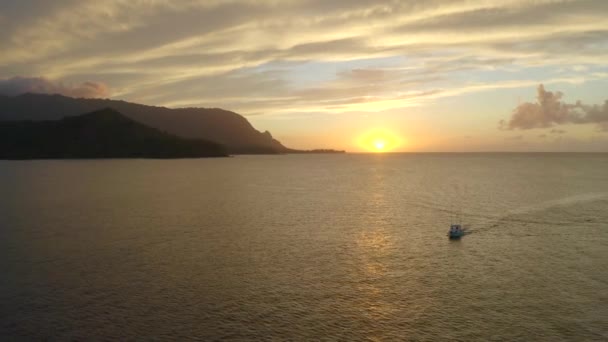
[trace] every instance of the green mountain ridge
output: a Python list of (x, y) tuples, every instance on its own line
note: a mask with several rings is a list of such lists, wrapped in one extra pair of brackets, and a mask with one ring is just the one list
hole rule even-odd
[(34, 121), (30, 120), (10, 121), (0, 121), (0, 159), (65, 159), (88, 158), (182, 158), (215, 157), (227, 156), (225, 148), (217, 143), (201, 139), (185, 139), (139, 123), (112, 109), (107, 108), (76, 116), (70, 116), (57, 120)]
[(182, 108), (174, 109), (144, 105), (117, 100), (73, 98), (60, 95), (26, 93), (18, 96), (0, 96), (0, 121), (31, 120), (35, 121), (46, 120), (55, 120), (70, 116), (93, 112), (105, 108), (111, 108), (136, 121), (183, 138), (211, 140), (225, 146), (228, 153), (237, 154), (259, 153), (263, 154), (286, 153), (292, 150), (284, 146), (268, 132), (257, 131), (248, 121), (245, 117), (233, 112), (216, 108)]

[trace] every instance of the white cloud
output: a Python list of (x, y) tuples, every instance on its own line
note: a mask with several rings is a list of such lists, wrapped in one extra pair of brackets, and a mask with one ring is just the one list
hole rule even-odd
[[(557, 92), (546, 91), (542, 84), (537, 87), (537, 102), (526, 102), (521, 104), (515, 108), (509, 120), (500, 122), (501, 126), (506, 129), (527, 129), (551, 127), (556, 125), (575, 124), (597, 124), (599, 129), (608, 131), (608, 100), (605, 101), (603, 105), (591, 105), (585, 104), (580, 101), (573, 103), (569, 103), (562, 101), (563, 93)], [(562, 134), (566, 132), (559, 129), (554, 129), (549, 133), (558, 134)]]

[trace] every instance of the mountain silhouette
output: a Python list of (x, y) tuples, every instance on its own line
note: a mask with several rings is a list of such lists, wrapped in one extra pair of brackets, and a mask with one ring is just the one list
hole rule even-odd
[(91, 113), (75, 116), (69, 116), (59, 120), (29, 121), (0, 121), (0, 159), (38, 159), (71, 158), (169, 158), (214, 157), (227, 156), (224, 147), (217, 143), (200, 139), (187, 139), (178, 137), (147, 126), (137, 122), (112, 109), (103, 109)]
[(16, 96), (0, 96), (0, 121), (11, 120), (55, 120), (68, 116), (78, 115), (91, 112), (105, 108), (111, 108), (138, 122), (184, 138), (195, 139), (203, 139), (217, 142), (225, 146), (228, 153), (237, 154), (260, 153), (283, 153), (292, 151), (273, 138), (269, 132), (259, 132), (242, 116), (233, 112), (216, 108), (186, 108), (172, 109), (161, 107), (150, 106), (116, 100), (74, 98), (56, 95), (26, 93)]

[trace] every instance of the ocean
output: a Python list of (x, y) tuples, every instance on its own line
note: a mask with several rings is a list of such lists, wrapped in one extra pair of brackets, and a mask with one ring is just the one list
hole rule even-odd
[[(215, 159), (141, 160), (76, 160), (0, 161), (0, 340), (166, 340), (304, 341), (315, 340), (370, 341), (608, 341), (608, 154), (514, 153), (390, 154), (350, 154), (249, 156)], [(459, 240), (449, 240), (446, 236), (450, 223), (464, 223), (469, 233)]]

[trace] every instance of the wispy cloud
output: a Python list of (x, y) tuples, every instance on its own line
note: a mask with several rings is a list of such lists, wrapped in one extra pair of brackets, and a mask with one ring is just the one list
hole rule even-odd
[(9, 79), (0, 79), (0, 94), (11, 96), (27, 93), (59, 94), (72, 97), (81, 98), (92, 98), (107, 97), (109, 93), (108, 87), (103, 83), (89, 81), (78, 84), (70, 84), (52, 81), (48, 79), (41, 77), (26, 78), (22, 77), (14, 77)]
[[(452, 75), (464, 72), (523, 69), (540, 65), (558, 65), (568, 71), (559, 74), (560, 79), (608, 78), (608, 75), (592, 76), (587, 70), (603, 65), (608, 58), (608, 1), (543, 0), (531, 2), (526, 0), (478, 1), (413, 1), (232, 0), (140, 1), (122, 0), (90, 1), (62, 0), (33, 0), (26, 2), (8, 0), (0, 4), (3, 28), (0, 39), (0, 78), (42, 76), (78, 84), (94, 78), (112, 86), (112, 96), (159, 105), (196, 105), (219, 106), (242, 111), (246, 114), (321, 111), (330, 113), (363, 110), (376, 111), (417, 105), (436, 98), (503, 87), (521, 86), (540, 82), (537, 78), (469, 81)], [(312, 69), (319, 64), (332, 63), (337, 66), (315, 82), (303, 85), (292, 79), (288, 73), (270, 70), (277, 63), (305, 63)], [(382, 60), (397, 56), (404, 57), (400, 65), (384, 65)], [(359, 65), (368, 60), (378, 60), (378, 65)]]

